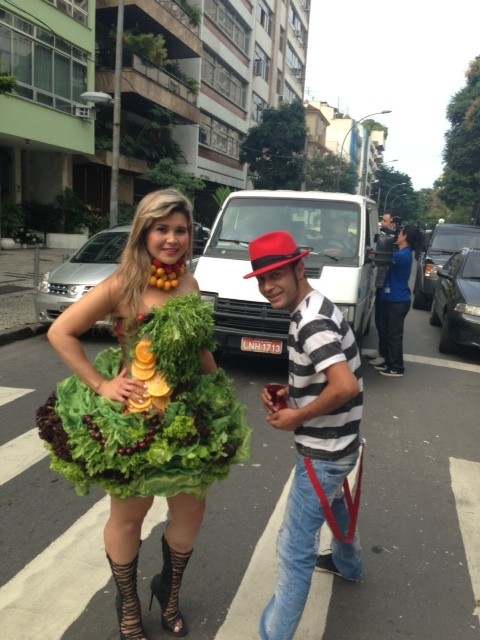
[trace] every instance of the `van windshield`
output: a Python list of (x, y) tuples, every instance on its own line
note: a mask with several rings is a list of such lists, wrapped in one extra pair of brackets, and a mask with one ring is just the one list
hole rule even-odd
[(359, 234), (360, 206), (356, 203), (319, 200), (274, 198), (253, 198), (233, 198), (229, 201), (221, 219), (215, 229), (210, 242), (210, 248), (242, 252), (246, 252), (250, 241), (266, 233), (279, 230), (287, 231), (294, 237), (299, 247), (311, 247), (314, 253), (321, 255), (352, 258), (358, 255), (359, 245)]

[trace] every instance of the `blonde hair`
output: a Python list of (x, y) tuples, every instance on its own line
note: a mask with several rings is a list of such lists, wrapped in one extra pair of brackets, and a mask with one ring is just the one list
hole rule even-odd
[(189, 236), (189, 246), (185, 256), (186, 260), (191, 260), (193, 239), (193, 207), (189, 200), (181, 193), (174, 189), (165, 189), (152, 192), (144, 197), (138, 204), (132, 224), (132, 228), (121, 258), (120, 266), (116, 274), (121, 279), (123, 290), (122, 306), (126, 307), (128, 320), (134, 321), (139, 310), (141, 297), (148, 285), (148, 278), (150, 274), (151, 257), (148, 252), (146, 242), (147, 232), (156, 220), (167, 217), (175, 213), (183, 213), (186, 219)]

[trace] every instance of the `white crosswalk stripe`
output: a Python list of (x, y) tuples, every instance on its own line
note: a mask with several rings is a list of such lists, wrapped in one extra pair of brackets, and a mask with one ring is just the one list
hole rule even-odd
[(12, 440), (0, 447), (0, 458), (2, 462), (0, 469), (0, 486), (26, 470), (35, 463), (46, 457), (47, 452), (43, 444), (38, 435), (37, 429), (33, 429)]
[(0, 406), (4, 405), (17, 399), (25, 395), (34, 391), (33, 389), (17, 388), (8, 387), (0, 386)]
[(458, 516), (474, 595), (474, 609), (473, 614), (480, 618), (480, 549), (479, 545), (480, 537), (480, 464), (470, 461), (450, 458), (450, 471)]
[[(108, 516), (109, 498), (101, 499), (22, 569), (0, 589), (0, 619), (1, 635), (7, 638), (40, 638), (44, 640), (60, 640), (68, 628), (83, 615), (94, 594), (103, 589), (111, 578), (99, 530), (99, 523), (105, 522)], [(290, 476), (263, 533), (258, 541), (240, 586), (216, 635), (214, 640), (257, 640), (259, 618), (274, 589), (276, 568), (275, 543), (280, 526), (292, 477)], [(480, 552), (478, 542), (480, 538), (480, 463), (450, 457), (450, 476), (474, 597), (472, 604), (473, 614), (480, 618)], [(0, 447), (0, 486), (24, 472), (47, 455), (35, 429), (32, 429)], [(333, 577), (326, 574), (315, 573), (306, 609), (294, 640), (321, 640), (325, 630), (332, 591)], [(141, 535), (145, 540), (156, 526), (167, 519), (167, 504), (165, 499), (157, 498), (148, 514)], [(18, 400), (34, 390), (0, 387), (0, 405)], [(330, 533), (322, 532), (320, 550), (328, 549), (330, 542)], [(46, 615), (53, 602), (60, 602), (63, 606), (55, 608), (55, 616)]]
[[(42, 640), (59, 640), (65, 631), (83, 612), (94, 593), (106, 585), (111, 575), (105, 558), (105, 554), (99, 533), (99, 523), (107, 520), (109, 508), (109, 498), (105, 497), (98, 502), (57, 539), (22, 570), (0, 590), (0, 599), (2, 603), (2, 635), (7, 638), (42, 638)], [(167, 500), (157, 498), (149, 512), (143, 526), (144, 538), (149, 536), (154, 526), (167, 519)], [(61, 602), (63, 606), (55, 608), (55, 617), (44, 614), (51, 608), (51, 602)]]

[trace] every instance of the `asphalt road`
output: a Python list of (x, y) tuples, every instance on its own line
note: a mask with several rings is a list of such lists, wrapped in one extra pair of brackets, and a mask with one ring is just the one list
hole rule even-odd
[[(360, 585), (352, 585), (327, 575), (315, 574), (309, 603), (295, 640), (337, 640), (341, 638), (368, 640), (420, 639), (467, 640), (479, 637), (480, 567), (480, 453), (478, 445), (478, 408), (480, 353), (465, 351), (454, 356), (442, 356), (437, 350), (439, 329), (429, 326), (427, 313), (412, 310), (407, 318), (405, 378), (383, 378), (365, 363), (365, 415), (362, 427), (366, 441), (364, 486), (359, 524), (366, 570)], [(67, 371), (42, 335), (0, 347), (0, 443), (2, 464), (0, 468), (0, 548), (3, 559), (0, 570), (0, 623), (3, 637), (49, 640), (103, 640), (118, 638), (113, 601), (113, 589), (103, 551), (102, 530), (108, 504), (99, 491), (80, 499), (64, 479), (51, 472), (34, 429), (34, 412)], [(258, 638), (257, 619), (272, 590), (275, 566), (275, 541), (294, 458), (291, 436), (268, 429), (259, 400), (261, 385), (286, 375), (285, 365), (273, 360), (226, 358), (220, 362), (234, 382), (239, 398), (246, 404), (253, 433), (251, 462), (233, 469), (228, 480), (214, 487), (209, 497), (206, 521), (185, 576), (181, 605), (196, 640), (248, 640)], [(139, 587), (149, 639), (165, 638), (159, 627), (158, 608), (148, 611), (150, 576), (160, 570), (160, 539), (166, 514), (164, 501), (159, 499), (145, 526), (140, 566)], [(87, 337), (84, 344), (91, 355), (106, 345), (99, 337)], [(363, 347), (374, 347), (375, 333), (373, 329)]]

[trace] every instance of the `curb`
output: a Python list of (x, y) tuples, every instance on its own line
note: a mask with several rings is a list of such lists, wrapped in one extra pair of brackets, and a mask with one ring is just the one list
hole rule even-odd
[(28, 325), (24, 327), (0, 331), (0, 346), (12, 343), (19, 340), (22, 340), (41, 335), (46, 333), (49, 327), (44, 325)]

